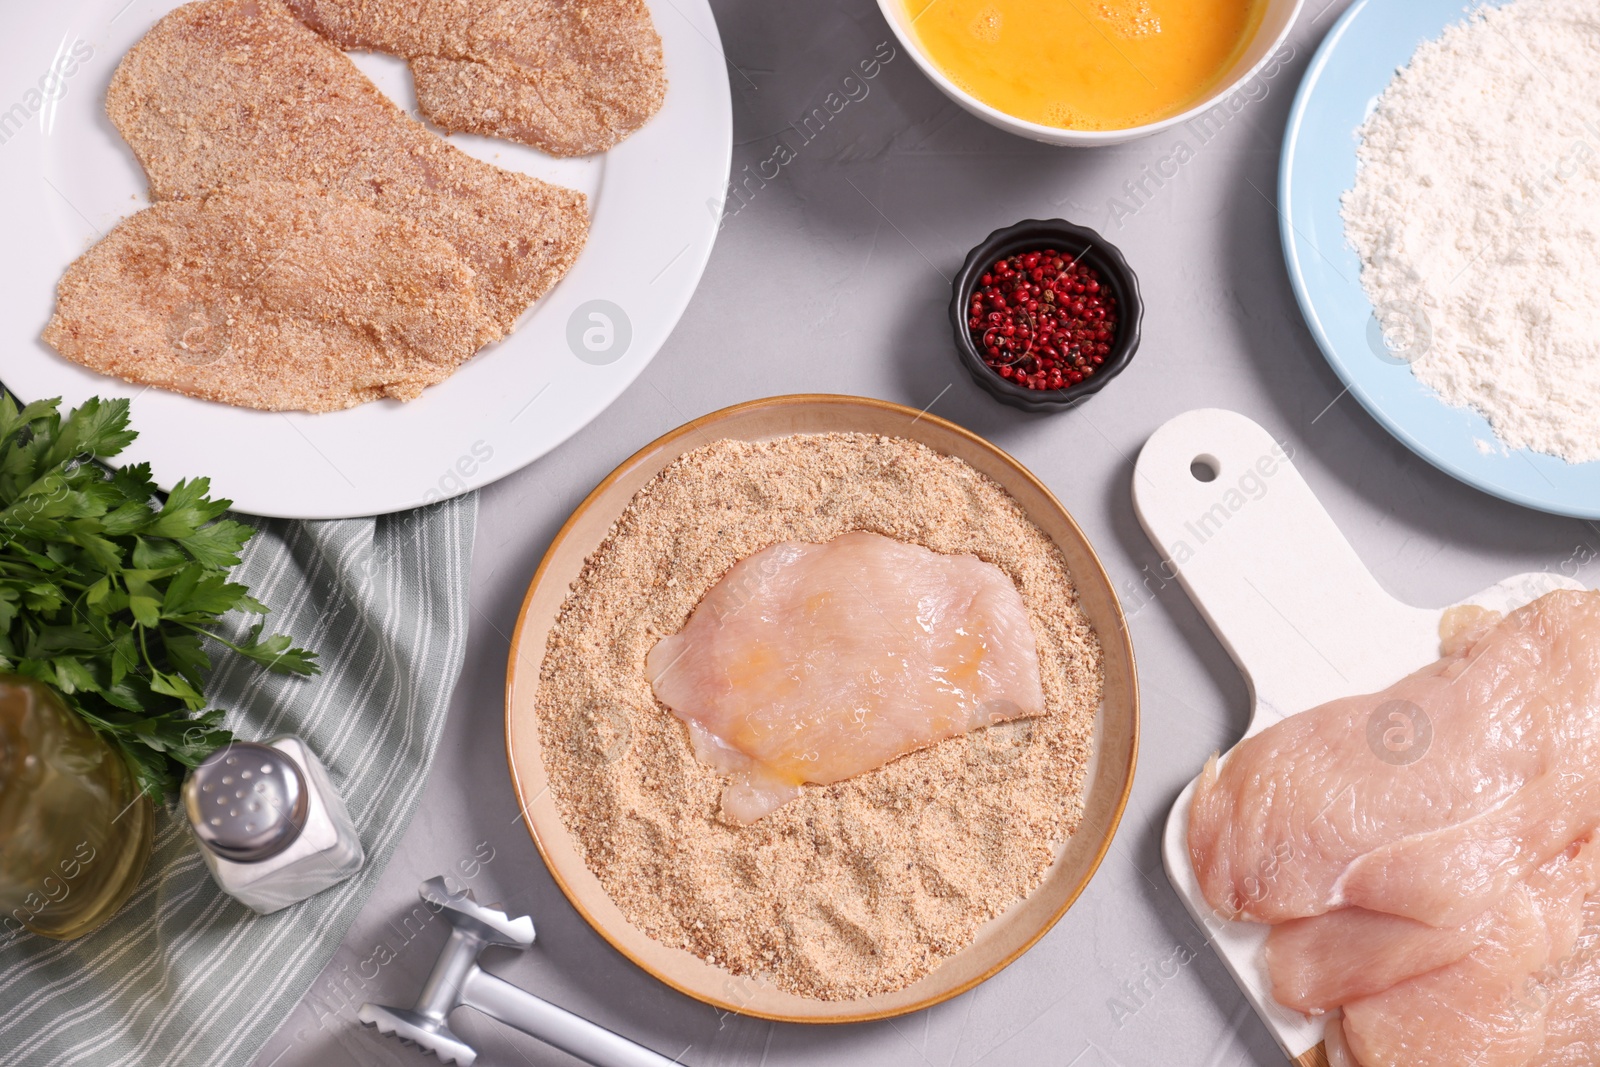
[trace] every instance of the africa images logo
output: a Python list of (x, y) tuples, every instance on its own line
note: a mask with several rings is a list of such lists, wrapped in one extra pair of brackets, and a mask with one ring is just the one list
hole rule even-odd
[(1433, 732), (1430, 718), (1420, 706), (1409, 700), (1393, 699), (1379, 704), (1368, 717), (1366, 732), (1369, 748), (1379, 760), (1397, 766), (1409, 766), (1424, 758), (1431, 747)]
[(569, 349), (584, 363), (597, 366), (609, 365), (622, 358), (630, 346), (632, 337), (631, 320), (620, 306), (608, 300), (596, 299), (583, 302), (572, 312), (567, 321), (566, 334)]

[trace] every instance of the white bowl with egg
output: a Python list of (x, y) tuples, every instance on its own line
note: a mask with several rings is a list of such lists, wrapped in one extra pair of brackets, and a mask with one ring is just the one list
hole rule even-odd
[[(1013, 116), (979, 99), (956, 84), (926, 53), (912, 25), (903, 0), (878, 0), (878, 5), (898, 41), (932, 83), (967, 111), (1001, 130), (1044, 143), (1076, 147), (1091, 147), (1124, 143), (1194, 121), (1205, 121), (1205, 117), (1219, 107), (1228, 108), (1230, 98), (1249, 99), (1247, 84), (1258, 77), (1268, 80), (1293, 56), (1279, 54), (1304, 5), (1304, 0), (1268, 0), (1260, 23), (1247, 46), (1217, 81), (1214, 89), (1188, 109), (1151, 123), (1116, 129), (1072, 129), (1043, 124)], [(1218, 128), (1227, 119), (1220, 114), (1210, 121)]]

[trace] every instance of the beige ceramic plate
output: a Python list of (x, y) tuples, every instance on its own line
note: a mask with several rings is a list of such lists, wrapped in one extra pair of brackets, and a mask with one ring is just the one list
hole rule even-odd
[[(1081, 530), (1044, 485), (1001, 450), (949, 422), (888, 402), (844, 396), (798, 395), (755, 401), (707, 415), (662, 437), (628, 459), (590, 494), (559, 532), (532, 580), (512, 639), (508, 670), (506, 729), (510, 771), (533, 839), (558, 884), (583, 917), (625, 956), (673, 988), (722, 1009), (781, 1021), (832, 1023), (884, 1018), (923, 1009), (959, 994), (998, 972), (1048, 931), (1084, 889), (1108, 849), (1131, 788), (1138, 742), (1138, 692), (1132, 649), (1118, 600), (1099, 560)], [(1088, 771), (1085, 818), (1038, 889), (981, 928), (974, 942), (913, 984), (897, 992), (849, 1001), (821, 1001), (786, 993), (769, 984), (737, 976), (653, 939), (627, 921), (579, 856), (547, 785), (534, 707), (547, 637), (572, 582), (639, 488), (683, 453), (718, 439), (765, 440), (793, 433), (863, 432), (911, 439), (966, 462), (1004, 487), (1064, 552), (1087, 615), (1104, 645), (1105, 691), (1097, 722), (1095, 755)]]

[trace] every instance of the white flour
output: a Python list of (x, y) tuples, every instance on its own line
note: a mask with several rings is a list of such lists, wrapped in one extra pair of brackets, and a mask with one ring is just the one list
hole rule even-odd
[(1394, 79), (1361, 129), (1357, 181), (1342, 203), (1348, 238), (1363, 258), (1362, 284), (1379, 313), (1386, 338), (1374, 337), (1374, 351), (1411, 362), (1414, 374), (1451, 404), (1480, 410), (1503, 442), (1579, 462), (1600, 459), (1600, 5), (1593, 0), (1516, 0), (1504, 7), (1481, 12), (1422, 46)]

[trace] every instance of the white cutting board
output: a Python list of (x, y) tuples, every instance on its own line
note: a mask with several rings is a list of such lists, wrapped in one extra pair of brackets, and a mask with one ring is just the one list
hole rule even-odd
[[(1438, 627), (1444, 608), (1417, 608), (1398, 601), (1380, 586), (1333, 523), (1278, 442), (1259, 425), (1237, 412), (1202, 408), (1173, 418), (1150, 437), (1135, 466), (1132, 497), (1143, 527), (1167, 563), (1166, 577), (1176, 576), (1242, 672), (1251, 695), (1248, 737), (1289, 715), (1342, 696), (1379, 690), (1439, 657)], [(1261, 954), (1268, 927), (1223, 920), (1203, 898), (1187, 851), (1187, 826), (1194, 784), (1190, 783), (1173, 806), (1162, 844), (1168, 878), (1261, 1018), (1292, 1061), (1305, 1065), (1322, 1064), (1323, 1021), (1283, 1008), (1272, 1000)], [(1504, 612), (1557, 588), (1582, 588), (1580, 583), (1547, 572), (1512, 577), (1465, 601)], [(1207, 482), (1195, 473), (1208, 469), (1216, 476)]]

